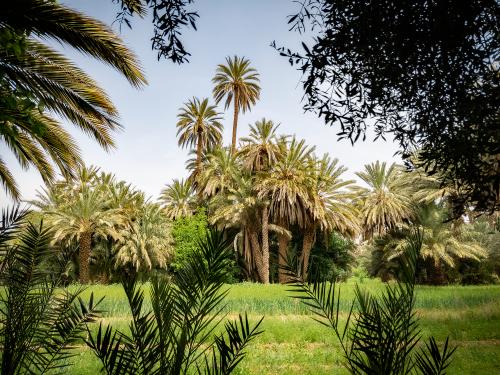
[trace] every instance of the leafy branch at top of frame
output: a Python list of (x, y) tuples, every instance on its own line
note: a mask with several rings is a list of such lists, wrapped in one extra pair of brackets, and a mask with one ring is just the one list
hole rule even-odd
[(196, 22), (199, 17), (198, 12), (189, 10), (189, 6), (194, 3), (194, 0), (113, 0), (113, 2), (119, 4), (120, 8), (115, 21), (121, 25), (124, 23), (131, 29), (130, 18), (136, 14), (142, 17), (147, 13), (147, 7), (152, 13), (154, 34), (151, 40), (152, 44), (152, 49), (157, 51), (157, 56), (158, 60), (162, 58), (168, 59), (175, 63), (180, 64), (189, 62), (188, 57), (192, 55), (186, 50), (181, 39), (183, 29), (190, 29), (197, 30)]

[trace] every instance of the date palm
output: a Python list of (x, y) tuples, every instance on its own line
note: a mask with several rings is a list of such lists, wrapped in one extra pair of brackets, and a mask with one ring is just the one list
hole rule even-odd
[(277, 137), (276, 132), (279, 126), (274, 124), (272, 120), (263, 119), (250, 126), (250, 133), (248, 137), (244, 137), (240, 139), (242, 145), (238, 153), (238, 155), (242, 158), (244, 167), (252, 172), (259, 172), (267, 170), (276, 162), (279, 154), (278, 138)]
[(167, 185), (161, 192), (160, 199), (159, 199), (166, 215), (169, 219), (174, 220), (183, 217), (189, 217), (194, 213), (196, 206), (196, 202), (194, 194), (194, 189), (190, 179), (184, 180), (174, 179), (172, 183)]
[(143, 271), (149, 271), (154, 267), (165, 268), (168, 258), (172, 255), (173, 247), (173, 239), (171, 234), (170, 223), (167, 217), (161, 208), (157, 205), (151, 203), (147, 203), (142, 206), (138, 216), (131, 225), (124, 227), (122, 238), (117, 245), (118, 246), (116, 266), (133, 268), (136, 272)]
[[(478, 260), (487, 256), (487, 251), (480, 242), (480, 233), (475, 231), (474, 226), (456, 222), (449, 222), (448, 211), (441, 205), (432, 203), (422, 205), (418, 207), (415, 217), (411, 224), (418, 227), (422, 234), (422, 246), (420, 254), (423, 259), (429, 261), (435, 281), (439, 283), (443, 281), (442, 265), (453, 268), (457, 259), (471, 259)], [(382, 239), (378, 245), (382, 244), (386, 259), (390, 261), (401, 256), (405, 247), (407, 247), (409, 239), (409, 234), (412, 229), (412, 225), (404, 225), (388, 233), (387, 237)]]
[[(262, 178), (262, 174), (267, 173), (277, 161), (280, 154), (280, 149), (276, 132), (279, 125), (275, 125), (272, 121), (263, 119), (250, 126), (250, 135), (241, 139), (242, 146), (238, 154), (242, 161), (243, 167), (250, 172), (254, 174), (254, 182)], [(269, 201), (261, 198), (261, 227), (262, 249), (263, 279), (266, 284), (269, 280), (269, 229), (271, 225), (269, 223)]]
[(211, 152), (207, 157), (207, 161), (202, 174), (200, 175), (199, 180), (201, 190), (206, 197), (210, 198), (217, 194), (223, 194), (234, 185), (234, 177), (240, 174), (241, 168), (236, 158), (225, 148), (218, 147)]
[[(142, 86), (146, 81), (135, 56), (109, 27), (98, 21), (55, 1), (33, 0), (21, 0), (10, 3), (0, 14), (0, 104), (0, 137), (12, 152), (23, 169), (36, 168), (46, 183), (52, 183), (56, 174), (54, 166), (65, 176), (71, 176), (82, 163), (79, 148), (70, 134), (57, 119), (63, 118), (82, 130), (107, 150), (114, 146), (112, 132), (119, 127), (116, 109), (105, 92), (92, 78), (59, 52), (45, 44), (40, 40), (51, 39), (74, 48), (115, 68), (134, 86)], [(0, 159), (0, 179), (6, 190), (12, 197), (19, 198), (19, 191), (15, 180), (4, 161)]]
[[(109, 192), (109, 187), (98, 183), (97, 177), (90, 177), (94, 171), (84, 167), (78, 174), (83, 177), (79, 180), (68, 180), (57, 183), (37, 194), (39, 198), (31, 203), (41, 209), (47, 222), (54, 230), (54, 241), (65, 243), (77, 242), (79, 246), (79, 266), (80, 270), (79, 279), (82, 284), (89, 283), (89, 262), (92, 251), (92, 242), (98, 239), (105, 239), (109, 237), (116, 241), (122, 238), (120, 230), (127, 222), (123, 209), (113, 207)], [(88, 181), (82, 182), (88, 177)]]
[(214, 211), (210, 219), (212, 223), (222, 224), (225, 227), (239, 228), (239, 232), (235, 240), (235, 244), (241, 241), (241, 251), (246, 262), (249, 267), (249, 273), (256, 269), (259, 281), (266, 284), (269, 283), (269, 255), (268, 232), (272, 231), (284, 236), (290, 238), (290, 233), (285, 229), (273, 224), (268, 223), (267, 202), (258, 197), (254, 184), (254, 180), (250, 174), (246, 174), (236, 176), (233, 186), (224, 194), (219, 194), (213, 198), (211, 204)]
[(389, 166), (384, 162), (377, 161), (364, 166), (364, 171), (355, 173), (369, 186), (366, 188), (361, 188), (356, 189), (360, 197), (360, 210), (362, 214), (362, 223), (365, 233), (365, 237), (370, 237), (374, 235), (382, 235), (395, 226), (411, 216), (412, 212), (411, 201), (408, 192), (407, 176), (400, 166), (394, 163)]
[[(275, 164), (267, 174), (263, 176), (257, 184), (256, 188), (260, 199), (267, 199), (270, 203), (269, 210), (274, 222), (286, 229), (291, 225), (296, 224), (302, 227), (305, 226), (305, 221), (308, 220), (307, 211), (310, 205), (308, 193), (308, 187), (311, 183), (311, 177), (307, 170), (308, 166), (308, 161), (312, 154), (315, 148), (306, 146), (304, 139), (299, 141), (294, 137), (290, 142), (285, 138), (281, 139), (278, 144), (280, 152), (280, 156)], [(285, 267), (287, 262), (289, 237), (283, 234), (278, 234), (279, 246), (279, 282), (286, 282)]]
[(215, 105), (209, 105), (208, 98), (201, 100), (197, 98), (193, 98), (184, 104), (184, 106), (179, 110), (177, 126), (177, 136), (179, 137), (178, 144), (183, 147), (196, 147), (196, 164), (195, 175), (200, 174), (202, 163), (202, 156), (203, 150), (210, 149), (220, 144), (222, 140), (222, 134), (223, 126), (221, 122), (221, 113), (217, 112)]
[(214, 84), (213, 95), (217, 104), (225, 98), (225, 108), (228, 109), (232, 102), (234, 107), (232, 137), (231, 152), (234, 156), (236, 149), (238, 117), (240, 111), (244, 113), (250, 109), (260, 97), (259, 75), (257, 71), (250, 66), (250, 61), (243, 57), (234, 56), (233, 58), (229, 57), (226, 58), (226, 65), (220, 63), (216, 69), (216, 73), (212, 81)]
[(309, 205), (306, 211), (308, 219), (304, 221), (303, 232), (303, 243), (301, 255), (301, 276), (306, 280), (308, 271), (310, 253), (315, 241), (317, 229), (320, 229), (324, 234), (329, 234), (335, 231), (348, 236), (352, 236), (360, 231), (358, 216), (359, 214), (353, 203), (354, 195), (351, 189), (354, 183), (354, 180), (344, 180), (340, 177), (346, 172), (346, 168), (338, 164), (338, 159), (331, 159), (327, 153), (320, 159), (312, 158), (309, 173), (311, 174), (310, 185), (308, 190), (309, 196)]

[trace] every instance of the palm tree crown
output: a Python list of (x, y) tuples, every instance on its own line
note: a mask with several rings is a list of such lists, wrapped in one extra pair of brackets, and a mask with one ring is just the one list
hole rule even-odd
[(260, 121), (256, 121), (255, 125), (250, 125), (250, 136), (241, 138), (242, 146), (237, 154), (243, 158), (243, 166), (251, 172), (258, 172), (269, 169), (277, 160), (279, 155), (279, 148), (277, 144), (277, 137), (276, 132), (279, 126), (274, 124), (273, 121), (264, 118)]
[(403, 169), (394, 163), (387, 167), (386, 162), (377, 162), (366, 165), (364, 171), (355, 173), (368, 185), (368, 188), (358, 188), (357, 190), (361, 197), (360, 208), (363, 218), (363, 226), (365, 229), (365, 236), (382, 235), (389, 229), (411, 216), (412, 211), (410, 199), (408, 195), (406, 179)]
[(190, 179), (186, 180), (182, 180), (174, 179), (172, 183), (166, 186), (161, 192), (160, 201), (168, 218), (174, 220), (181, 217), (190, 217), (194, 212), (196, 203), (194, 193), (194, 189)]
[(255, 69), (250, 66), (250, 61), (242, 57), (233, 56), (233, 58), (229, 57), (226, 58), (226, 65), (222, 64), (218, 65), (213, 81), (214, 84), (213, 95), (217, 104), (225, 98), (225, 109), (229, 108), (230, 104), (233, 103), (234, 109), (233, 127), (232, 136), (231, 153), (234, 154), (236, 149), (238, 115), (240, 110), (244, 113), (250, 109), (260, 97), (259, 74)]
[(179, 146), (188, 147), (196, 146), (196, 153), (197, 157), (196, 164), (196, 173), (200, 172), (203, 150), (210, 149), (220, 144), (222, 140), (222, 134), (223, 126), (220, 121), (222, 118), (220, 113), (216, 111), (216, 106), (210, 105), (207, 98), (201, 100), (197, 98), (193, 98), (183, 105), (178, 115), (177, 130), (178, 142)]

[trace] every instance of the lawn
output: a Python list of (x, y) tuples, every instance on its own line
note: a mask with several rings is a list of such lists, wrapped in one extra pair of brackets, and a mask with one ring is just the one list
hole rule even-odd
[[(312, 320), (306, 308), (290, 297), (286, 287), (281, 285), (263, 285), (244, 283), (230, 286), (226, 309), (230, 318), (240, 312), (247, 312), (254, 322), (262, 316), (266, 316), (262, 326), (264, 333), (248, 348), (248, 355), (241, 364), (237, 372), (241, 374), (341, 374), (347, 373), (342, 367), (342, 359), (338, 344), (331, 331)], [(424, 337), (433, 334), (441, 343), (448, 334), (453, 344), (458, 346), (450, 374), (500, 374), (500, 286), (472, 286), (418, 287), (416, 307), (421, 318), (421, 328)], [(120, 285), (109, 286), (92, 286), (84, 294), (92, 292), (98, 297), (107, 296), (101, 305), (105, 311), (103, 320), (125, 330), (129, 319), (127, 305)], [(99, 363), (88, 349), (81, 347), (70, 372), (76, 374), (96, 374), (100, 368)], [(353, 296), (354, 282), (342, 283), (343, 303), (340, 307), (345, 311)], [(361, 285), (376, 293), (383, 288), (383, 284), (374, 280), (365, 280)]]

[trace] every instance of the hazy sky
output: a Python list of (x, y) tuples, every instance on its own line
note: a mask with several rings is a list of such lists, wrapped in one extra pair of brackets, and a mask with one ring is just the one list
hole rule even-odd
[[(189, 31), (183, 37), (186, 47), (192, 54), (189, 64), (177, 65), (165, 60), (157, 61), (156, 52), (151, 50), (152, 25), (149, 19), (133, 19), (133, 30), (124, 27), (120, 35), (139, 58), (150, 84), (142, 90), (133, 89), (122, 76), (107, 66), (69, 49), (63, 51), (93, 77), (108, 93), (119, 110), (123, 131), (115, 135), (117, 149), (109, 153), (104, 152), (94, 142), (71, 126), (66, 126), (78, 140), (86, 165), (94, 164), (141, 189), (156, 199), (164, 185), (173, 179), (186, 176), (185, 167), (188, 151), (177, 146), (176, 131), (176, 114), (184, 102), (193, 96), (210, 97), (212, 88), (211, 79), (218, 63), (224, 62), (227, 55), (236, 55), (248, 57), (261, 76), (261, 99), (250, 112), (240, 115), (238, 137), (248, 134), (248, 124), (265, 117), (281, 124), (280, 133), (293, 134), (316, 146), (316, 154), (329, 153), (350, 169), (345, 177), (354, 178), (354, 172), (361, 170), (364, 164), (377, 160), (391, 161), (399, 159), (393, 156), (398, 147), (390, 142), (366, 140), (353, 146), (347, 141), (337, 142), (338, 128), (327, 126), (313, 114), (303, 112), (301, 103), (302, 91), (299, 73), (269, 45), (272, 41), (289, 46), (297, 46), (301, 36), (288, 30), (286, 16), (297, 8), (291, 0), (197, 0), (194, 5), (200, 15), (197, 32)], [(43, 183), (36, 171), (23, 172), (4, 144), (0, 142), (0, 153), (5, 159), (19, 184), (24, 199), (31, 199)], [(117, 9), (111, 0), (67, 0), (61, 2), (110, 24), (114, 21)], [(229, 144), (231, 135), (232, 110), (225, 112), (224, 144)], [(9, 201), (2, 189), (0, 193), (1, 206), (5, 206)]]

